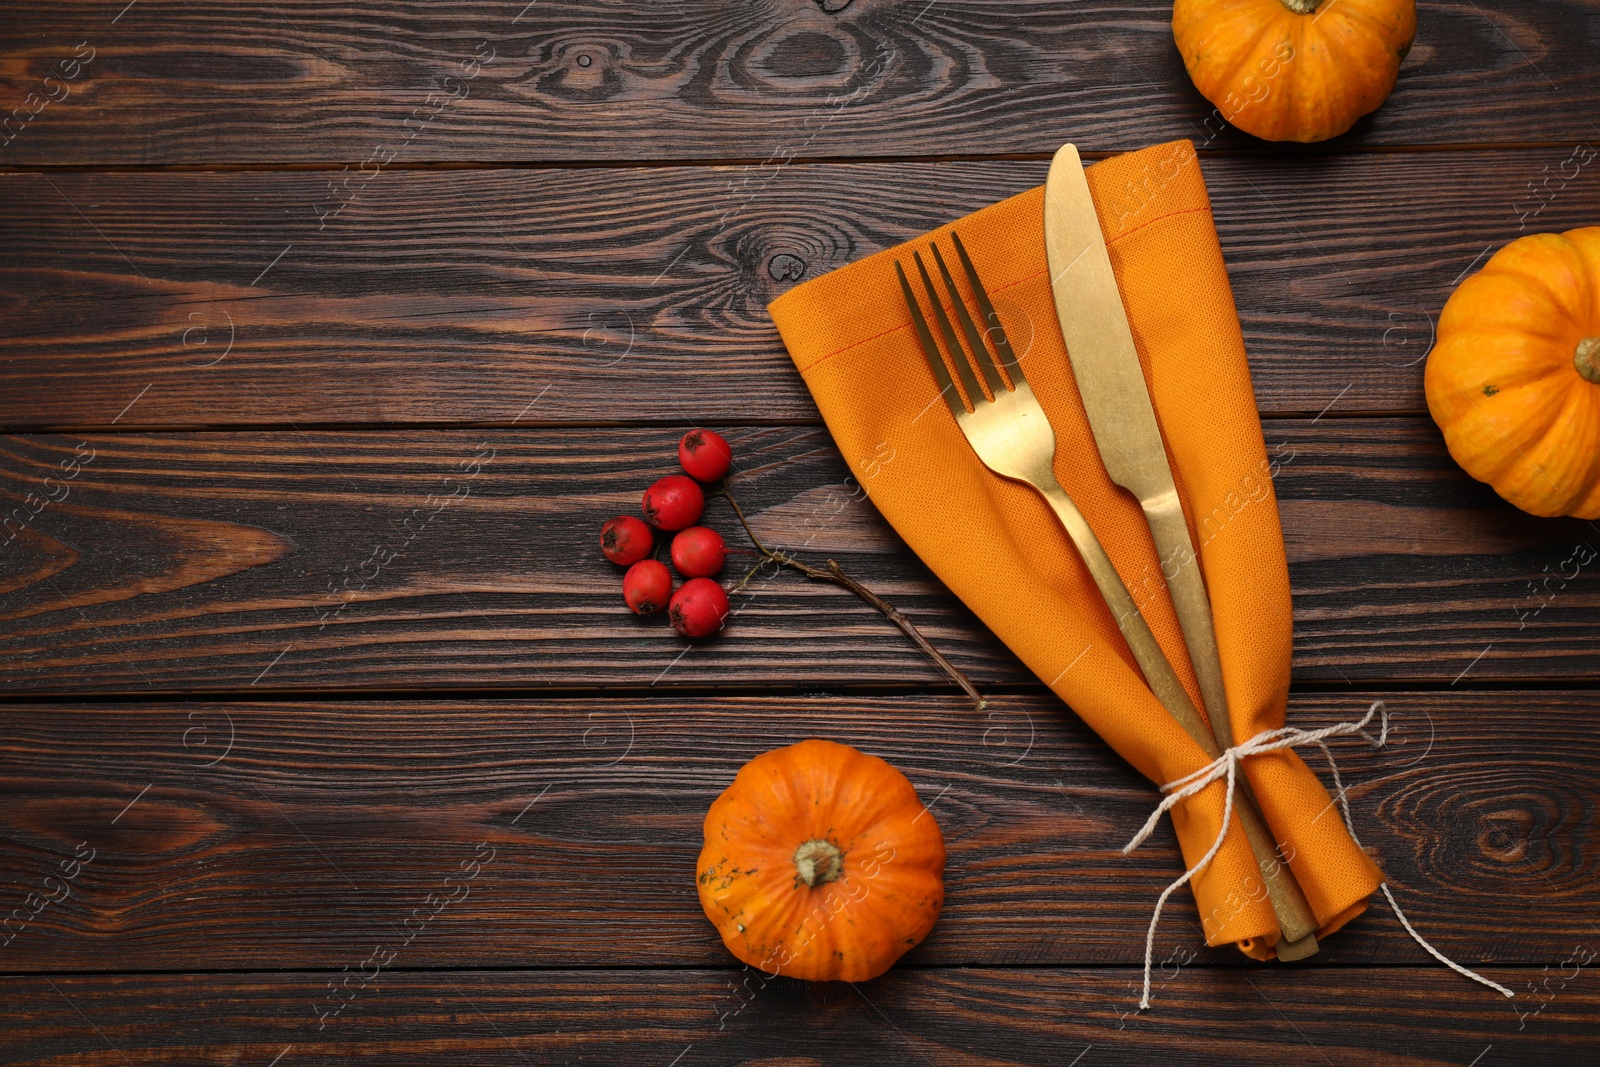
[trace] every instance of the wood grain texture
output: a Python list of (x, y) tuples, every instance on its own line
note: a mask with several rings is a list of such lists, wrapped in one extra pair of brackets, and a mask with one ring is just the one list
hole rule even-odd
[[(9, 914), (35, 892), (58, 895), (62, 860), (87, 856), (67, 896), (0, 936), (4, 973), (357, 967), (378, 943), (390, 947), (400, 968), (720, 965), (732, 962), (701, 910), (693, 881), (705, 810), (748, 759), (809, 737), (829, 737), (886, 758), (910, 778), (947, 838), (946, 905), (935, 932), (906, 958), (913, 965), (1139, 965), (1154, 897), (1183, 867), (1168, 823), (1131, 859), (1118, 852), (1156, 803), (1156, 791), (1052, 697), (1003, 695), (982, 715), (954, 697), (578, 700), (369, 703), (220, 703), (12, 706), (0, 755), (0, 896)], [(1504, 694), (1388, 693), (1393, 745), (1377, 752), (1353, 741), (1335, 744), (1362, 842), (1375, 849), (1408, 916), (1439, 949), (1472, 966), (1556, 965), (1579, 943), (1600, 952), (1592, 917), (1600, 903), (1600, 743), (1590, 728), (1600, 697), (1586, 691), (1517, 695), (1514, 724)], [(1327, 943), (1317, 965), (1428, 965), (1382, 900)], [(1207, 949), (1187, 890), (1175, 897), (1158, 935), (1157, 962), (1243, 965), (1233, 949)], [(1374, 693), (1296, 696), (1290, 721), (1312, 728), (1360, 716)]]
[[(8, 5), (1, 26), (4, 107), (21, 107), (0, 162), (56, 164), (359, 161), (379, 146), (404, 160), (561, 161), (1049, 153), (1067, 136), (1090, 150), (1117, 150), (1179, 136), (1214, 137), (1219, 145), (1260, 149), (1261, 143), (1222, 128), (1211, 106), (1192, 87), (1171, 38), (1169, 4), (998, 0), (773, 0), (737, 5), (711, 0), (667, 4), (478, 2), (440, 7), (416, 1), (356, 9), (323, 0), (257, 5), (237, 0), (197, 7), (172, 0), (56, 5), (30, 1)], [(1391, 100), (1339, 145), (1567, 142), (1594, 138), (1600, 79), (1590, 50), (1600, 30), (1600, 10), (1582, 0), (1510, 6), (1419, 4), (1418, 35)], [(82, 43), (93, 57), (74, 78), (45, 82)]]
[[(880, 615), (847, 593), (788, 573), (758, 575), (737, 595), (723, 635), (688, 646), (658, 617), (633, 617), (621, 603), (619, 571), (597, 552), (598, 527), (613, 514), (636, 512), (643, 488), (675, 467), (677, 430), (508, 429), (475, 431), (295, 432), (14, 436), (0, 442), (0, 497), (6, 504), (0, 560), (0, 686), (12, 692), (197, 692), (228, 690), (623, 687), (641, 692), (735, 686), (823, 687), (943, 685), (943, 676)], [(1600, 529), (1578, 520), (1540, 520), (1518, 512), (1454, 466), (1430, 422), (1414, 419), (1267, 421), (1266, 438), (1280, 466), (1278, 482), (1297, 616), (1295, 675), (1302, 683), (1411, 680), (1435, 685), (1521, 679), (1596, 679), (1593, 630), (1600, 617)], [(766, 537), (821, 561), (831, 557), (903, 610), (981, 686), (1037, 682), (904, 546), (869, 504), (820, 428), (730, 429), (739, 469), (733, 485)], [(713, 500), (707, 522), (741, 545), (727, 505)], [(730, 582), (755, 558), (732, 555)]]
[[(8, 252), (1, 269), (0, 426), (98, 427), (448, 423), (817, 420), (817, 414), (764, 309), (786, 289), (1043, 181), (1045, 162), (897, 164), (541, 171), (0, 174), (0, 226)], [(1438, 313), (1455, 282), (1519, 234), (1591, 224), (1600, 218), (1600, 160), (1593, 149), (1203, 159), (1262, 409), (1269, 414), (1423, 411), (1422, 367)]]
[[(0, 1044), (9, 1062), (20, 1064), (268, 1064), (278, 1055), (280, 1067), (365, 1061), (524, 1066), (546, 1064), (798, 1067), (861, 1063), (921, 1063), (967, 1067), (1079, 1064), (1278, 1067), (1289, 1062), (1343, 1067), (1461, 1067), (1532, 1063), (1547, 1067), (1588, 1067), (1600, 1002), (1593, 966), (1571, 978), (1538, 1015), (1521, 1020), (1510, 1003), (1441, 969), (1188, 969), (1161, 986), (1151, 1012), (1135, 1013), (1130, 970), (984, 969), (921, 970), (901, 967), (870, 983), (816, 985), (731, 971), (387, 972), (321, 1027), (313, 1005), (331, 999), (326, 973), (0, 979), (0, 991), (11, 1017)], [(1519, 986), (1545, 975), (1501, 968), (1496, 975)]]
[[(1450, 288), (1511, 238), (1600, 222), (1600, 7), (1592, 0), (1505, 5), (1421, 3), (1418, 38), (1391, 100), (1331, 146), (1269, 146), (1229, 129), (1189, 84), (1158, 0), (798, 0), (484, 4), (22, 0), (0, 9), (0, 431), (0, 552), (0, 1063), (702, 1064), (1401, 1065), (1592, 1064), (1600, 1015), (1600, 745), (1598, 525), (1525, 517), (1458, 471), (1422, 412), (1421, 365)], [(1396, 718), (1389, 748), (1336, 744), (1358, 824), (1410, 918), (1440, 949), (1518, 990), (1511, 1003), (1435, 965), (1380, 902), (1303, 966), (1258, 966), (1204, 946), (1192, 897), (1177, 896), (1156, 942), (1156, 1011), (1133, 1012), (1148, 909), (1182, 862), (1167, 825), (1134, 857), (1119, 854), (1156, 795), (953, 600), (857, 493), (763, 309), (787, 288), (1037, 183), (1061, 140), (1104, 154), (1180, 137), (1199, 144), (1274, 456), (1297, 612), (1292, 723), (1333, 724), (1383, 696)], [(702, 914), (691, 881), (704, 809), (753, 754), (810, 736), (834, 737), (888, 758), (909, 775), (950, 841), (947, 906), (934, 935), (885, 978), (853, 988), (769, 979), (733, 963)], [(789, 576), (753, 580), (726, 635), (694, 647), (625, 611), (595, 531), (664, 472), (684, 425), (731, 426), (741, 498), (769, 541), (838, 560), (902, 608), (992, 695), (978, 714), (880, 617), (845, 594)]]

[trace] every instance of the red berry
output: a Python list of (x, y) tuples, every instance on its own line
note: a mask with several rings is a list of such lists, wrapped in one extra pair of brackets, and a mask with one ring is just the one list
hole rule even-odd
[(671, 546), (671, 557), (673, 565), (685, 578), (709, 577), (718, 573), (723, 569), (726, 555), (726, 547), (723, 538), (712, 529), (695, 525), (676, 534)]
[(655, 482), (643, 495), (643, 509), (646, 519), (653, 525), (667, 531), (677, 531), (693, 525), (704, 510), (704, 493), (694, 480), (682, 475), (669, 475)]
[(669, 607), (669, 617), (671, 624), (679, 633), (692, 638), (707, 636), (721, 629), (729, 608), (727, 596), (719, 584), (710, 578), (694, 577), (685, 582), (672, 597)]
[(653, 535), (648, 526), (635, 516), (619, 516), (603, 524), (600, 541), (604, 555), (614, 563), (625, 566), (631, 565), (649, 555), (654, 548)]
[(628, 605), (636, 614), (650, 614), (661, 610), (667, 603), (672, 594), (672, 577), (666, 565), (657, 560), (647, 559), (634, 563), (623, 577), (623, 596)]
[(723, 437), (711, 430), (695, 429), (684, 435), (679, 444), (680, 463), (688, 474), (702, 482), (713, 482), (722, 478), (727, 472), (731, 463), (731, 448)]

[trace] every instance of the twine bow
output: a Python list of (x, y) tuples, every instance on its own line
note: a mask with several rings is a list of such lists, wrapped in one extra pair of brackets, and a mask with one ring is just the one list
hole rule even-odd
[[(1325, 740), (1333, 736), (1359, 735), (1376, 749), (1386, 745), (1388, 734), (1388, 716), (1383, 701), (1374, 701), (1363, 718), (1314, 730), (1285, 727), (1263, 731), (1244, 742), (1228, 748), (1207, 766), (1159, 788), (1167, 795), (1121, 852), (1126, 856), (1143, 844), (1158, 825), (1160, 818), (1179, 803), (1203, 791), (1218, 780), (1227, 780), (1223, 814), (1218, 834), (1206, 854), (1165, 889), (1158, 898), (1147, 933), (1141, 1010), (1149, 1007), (1154, 940), (1161, 913), (1169, 897), (1205, 868), (1220, 851), (1231, 821), (1240, 763), (1246, 757), (1315, 743), (1329, 764), (1335, 787), (1335, 800), (1340, 806), (1352, 840), (1361, 847), (1352, 824), (1349, 807), (1337, 764)], [(1408, 922), (1385, 882), (1379, 885), (1395, 914), (1412, 938), (1432, 956), (1453, 970), (1513, 998), (1513, 991), (1452, 961), (1429, 944)], [(1364, 731), (1376, 716), (1380, 721), (1380, 733), (1375, 739)]]

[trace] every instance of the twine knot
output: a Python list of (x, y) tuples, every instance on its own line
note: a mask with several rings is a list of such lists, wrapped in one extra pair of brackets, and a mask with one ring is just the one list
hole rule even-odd
[[(1217, 836), (1204, 856), (1167, 887), (1158, 898), (1147, 933), (1141, 1010), (1150, 1007), (1150, 985), (1155, 934), (1166, 900), (1206, 867), (1220, 851), (1230, 825), (1241, 760), (1247, 757), (1315, 743), (1329, 764), (1336, 791), (1335, 800), (1340, 805), (1351, 839), (1361, 848), (1351, 820), (1349, 807), (1337, 764), (1326, 742), (1330, 737), (1359, 735), (1376, 749), (1386, 745), (1389, 731), (1388, 713), (1382, 701), (1374, 701), (1361, 719), (1313, 730), (1285, 727), (1263, 731), (1248, 740), (1228, 748), (1209, 764), (1179, 779), (1159, 786), (1165, 797), (1122, 851), (1126, 856), (1143, 844), (1155, 829), (1162, 816), (1184, 800), (1196, 795), (1221, 779), (1226, 781), (1223, 815)], [(1514, 992), (1452, 961), (1431, 946), (1408, 922), (1385, 882), (1379, 883), (1395, 914), (1412, 938), (1435, 958), (1457, 972), (1494, 989), (1511, 999)], [(1381, 727), (1376, 738), (1364, 732), (1376, 716)]]

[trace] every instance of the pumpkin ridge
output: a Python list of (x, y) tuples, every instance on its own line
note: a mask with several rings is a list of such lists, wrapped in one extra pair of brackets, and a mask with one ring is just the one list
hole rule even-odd
[(1487, 276), (1488, 283), (1520, 289), (1525, 295), (1539, 299), (1544, 305), (1542, 321), (1534, 323), (1518, 323), (1510, 329), (1517, 333), (1538, 337), (1554, 344), (1570, 344), (1576, 326), (1566, 301), (1552, 288), (1547, 279), (1533, 273), (1523, 265), (1503, 265), (1491, 274), (1487, 264), (1477, 277)]
[[(1570, 507), (1582, 493), (1582, 474), (1593, 468), (1596, 450), (1594, 444), (1596, 424), (1577, 416), (1573, 409), (1589, 406), (1588, 390), (1568, 389), (1549, 427), (1530, 450), (1537, 455), (1528, 457), (1538, 465), (1540, 476), (1551, 492), (1544, 497), (1563, 510)], [(1587, 453), (1587, 463), (1578, 461)]]
[[(1525, 453), (1548, 435), (1568, 406), (1566, 396), (1552, 398), (1549, 386), (1550, 375), (1545, 375), (1538, 380), (1502, 390), (1511, 399), (1522, 399), (1521, 416), (1514, 426), (1522, 440), (1518, 440), (1501, 426), (1505, 419), (1485, 412), (1485, 417), (1504, 434), (1506, 441), (1519, 451)], [(1530, 414), (1537, 415), (1539, 419), (1529, 418)]]
[(1529, 399), (1525, 394), (1532, 390), (1537, 390), (1541, 393), (1549, 391), (1551, 386), (1561, 384), (1565, 369), (1557, 365), (1549, 365), (1531, 369), (1522, 378), (1504, 379), (1505, 385), (1498, 382), (1484, 384), (1495, 389), (1495, 393), (1504, 393), (1514, 398), (1519, 398), (1525, 401)]
[[(1396, 78), (1400, 60), (1384, 45), (1391, 29), (1346, 0), (1340, 5), (1339, 17), (1346, 30), (1336, 35), (1331, 25), (1318, 31), (1330, 55), (1339, 61), (1333, 69), (1337, 72), (1340, 90), (1358, 101), (1358, 120), (1377, 108), (1388, 95), (1384, 93), (1372, 99), (1374, 95), (1363, 83), (1373, 71), (1383, 71), (1387, 79), (1390, 66), (1394, 67)], [(1310, 28), (1316, 30), (1314, 19)], [(1365, 26), (1353, 25), (1364, 22)]]
[[(1498, 464), (1491, 461), (1487, 467), (1479, 468), (1484, 475), (1479, 479), (1490, 481), (1498, 493), (1516, 506), (1535, 514), (1545, 514), (1523, 502), (1531, 499), (1527, 493), (1514, 489), (1502, 488), (1499, 483), (1509, 478), (1521, 483), (1537, 477), (1552, 488), (1560, 489), (1546, 473), (1546, 465), (1529, 453), (1541, 450), (1541, 443), (1566, 407), (1565, 403), (1541, 403), (1532, 410), (1544, 414), (1543, 422), (1535, 424), (1527, 420), (1527, 409), (1523, 408), (1521, 420), (1510, 423), (1502, 415), (1486, 412), (1477, 399), (1456, 386), (1467, 403), (1473, 421), (1484, 429), (1493, 431), (1510, 451), (1500, 453)], [(1446, 442), (1454, 456), (1461, 445), (1459, 428), (1446, 431)], [(1512, 429), (1522, 436), (1521, 441), (1512, 436)]]
[[(1301, 35), (1297, 32), (1299, 20), (1286, 20), (1281, 18), (1267, 19), (1253, 37), (1248, 38), (1248, 42), (1242, 50), (1242, 55), (1246, 58), (1253, 58), (1262, 50), (1262, 42), (1276, 30), (1280, 30), (1284, 33), (1285, 39), (1295, 51), (1295, 56), (1299, 56), (1298, 44)], [(1269, 101), (1272, 95), (1269, 89), (1268, 96), (1261, 103)]]
[(1280, 97), (1279, 113), (1293, 113), (1295, 125), (1302, 126), (1324, 124), (1327, 100), (1322, 92), (1305, 90), (1301, 84), (1308, 79), (1314, 80), (1318, 70), (1307, 69), (1318, 47), (1331, 55), (1327, 42), (1323, 40), (1324, 31), (1317, 26), (1317, 19), (1289, 16), (1289, 42), (1294, 57), (1285, 63), (1282, 72), (1283, 84), (1274, 87), (1272, 91)]
[[(1237, 52), (1244, 45), (1233, 42), (1240, 32), (1233, 29), (1234, 24), (1247, 25), (1259, 17), (1258, 11), (1260, 0), (1219, 0), (1213, 5), (1205, 5), (1203, 10), (1190, 13), (1189, 7), (1199, 7), (1185, 0), (1183, 4), (1175, 5), (1174, 19), (1183, 21), (1185, 30), (1197, 25), (1193, 32), (1202, 39), (1195, 42), (1197, 47), (1211, 48), (1226, 47), (1236, 51), (1224, 57), (1231, 61), (1238, 59)], [(1219, 38), (1229, 43), (1218, 45)]]
[[(1543, 273), (1534, 273), (1527, 264), (1520, 263), (1515, 266), (1508, 266), (1501, 271), (1502, 275), (1509, 278), (1515, 278), (1528, 288), (1537, 290), (1546, 298), (1552, 309), (1553, 316), (1574, 327), (1581, 329), (1574, 317), (1574, 310), (1565, 298), (1553, 288), (1548, 278)], [(1580, 277), (1585, 266), (1580, 257), (1574, 254), (1576, 249), (1550, 247), (1551, 257), (1570, 261), (1561, 264), (1573, 280)], [(1575, 265), (1569, 260), (1578, 260)]]
[[(1476, 397), (1479, 391), (1488, 398), (1532, 386), (1546, 386), (1562, 372), (1561, 367), (1527, 354), (1518, 345), (1513, 331), (1483, 331), (1483, 341), (1469, 342), (1443, 334), (1428, 357), (1431, 370), (1424, 374), (1424, 380), (1448, 378), (1463, 389), (1465, 397)], [(1494, 365), (1493, 374), (1485, 370), (1485, 365)]]
[(814, 809), (819, 818), (815, 824), (812, 836), (828, 838), (847, 853), (858, 849), (863, 838), (871, 839), (880, 834), (878, 828), (896, 818), (904, 803), (904, 799), (896, 795), (885, 796), (880, 790), (837, 801)]
[[(1440, 424), (1448, 449), (1453, 457), (1475, 477), (1492, 484), (1504, 477), (1526, 454), (1522, 443), (1513, 439), (1505, 426), (1502, 418), (1485, 410), (1476, 397), (1455, 382), (1449, 382), (1461, 402), (1455, 406), (1452, 418)], [(1504, 447), (1487, 452), (1478, 438), (1491, 431)]]
[[(1363, 5), (1353, 0), (1340, 0), (1340, 14), (1346, 22), (1363, 22), (1373, 37), (1385, 37), (1393, 30), (1398, 29), (1397, 24), (1386, 22), (1373, 12), (1365, 9)], [(1379, 50), (1376, 54), (1387, 55), (1387, 50)]]
[[(1576, 514), (1600, 512), (1596, 505), (1600, 500), (1600, 389), (1589, 391), (1588, 403), (1589, 409), (1587, 420), (1583, 420), (1590, 430), (1588, 447), (1590, 458), (1588, 468), (1578, 476), (1574, 483), (1579, 487), (1566, 506), (1569, 513)], [(1584, 486), (1590, 487), (1586, 492)]]
[[(1480, 386), (1493, 386), (1494, 392), (1490, 396), (1535, 385), (1548, 385), (1565, 377), (1568, 366), (1536, 351), (1532, 353), (1513, 328), (1474, 328), (1474, 342), (1468, 345), (1453, 337), (1436, 343), (1434, 351), (1439, 353), (1441, 365), (1453, 365), (1458, 376), (1472, 378)], [(1541, 347), (1553, 347), (1561, 343), (1561, 339), (1537, 338)], [(1493, 374), (1485, 373), (1481, 364), (1495, 363)]]
[[(1260, 25), (1254, 28), (1254, 34), (1242, 36), (1236, 43), (1230, 45), (1226, 60), (1228, 67), (1243, 67), (1259, 50), (1262, 39), (1279, 27), (1280, 20), (1276, 17), (1262, 20)], [(1252, 11), (1254, 5), (1241, 3), (1231, 15), (1231, 21), (1247, 24), (1255, 17)], [(1233, 125), (1238, 115), (1249, 110), (1254, 101), (1248, 101), (1230, 114), (1222, 113), (1223, 120)], [(1223, 31), (1223, 27), (1219, 27), (1208, 34), (1208, 42), (1219, 37), (1227, 39), (1235, 35)], [(1223, 105), (1217, 104), (1218, 110), (1221, 114)], [(1209, 96), (1202, 87), (1203, 94)]]
[[(1591, 464), (1585, 479), (1580, 482), (1580, 486), (1585, 484), (1590, 487), (1586, 493), (1582, 488), (1567, 510), (1569, 514), (1586, 518), (1600, 517), (1600, 440), (1593, 449)], [(1596, 428), (1595, 438), (1600, 439), (1600, 388), (1590, 391), (1590, 424)]]
[(1596, 228), (1591, 227), (1587, 230), (1569, 231), (1563, 235), (1572, 247), (1583, 268), (1580, 276), (1584, 284), (1587, 299), (1583, 301), (1587, 325), (1584, 331), (1586, 335), (1600, 334), (1600, 239), (1591, 239), (1588, 234)]
[(938, 886), (940, 880), (926, 871), (913, 869), (910, 863), (891, 861), (884, 863), (873, 877), (869, 878), (863, 875), (862, 881), (866, 894), (866, 900), (880, 899), (886, 901), (923, 896)]

